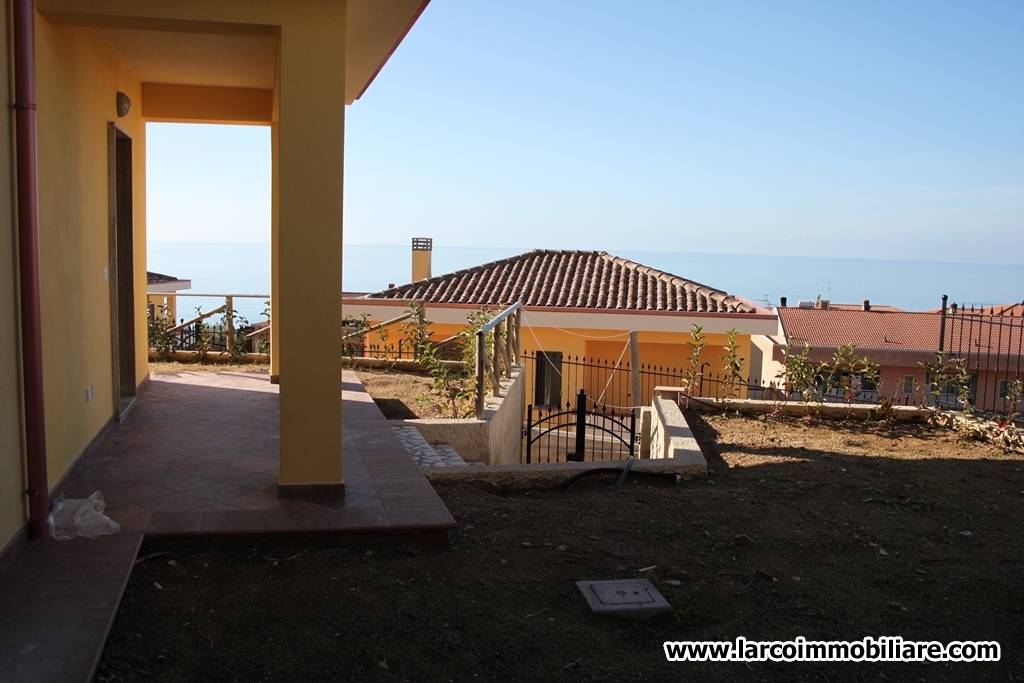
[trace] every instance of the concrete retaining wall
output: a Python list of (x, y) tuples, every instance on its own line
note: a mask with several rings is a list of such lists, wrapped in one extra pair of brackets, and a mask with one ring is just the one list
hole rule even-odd
[(485, 400), (485, 417), (489, 421), (488, 440), (489, 465), (511, 465), (520, 463), (522, 448), (522, 433), (524, 421), (525, 389), (526, 383), (523, 377), (523, 366), (516, 366), (513, 370), (511, 379), (507, 384), (503, 383), (501, 398), (496, 399), (492, 397), (490, 401)]
[(513, 369), (511, 380), (502, 381), (499, 397), (488, 396), (485, 400), (485, 419), (416, 419), (400, 421), (403, 425), (415, 426), (425, 440), (430, 444), (445, 443), (450, 444), (464, 460), (481, 462), (491, 465), (505, 465), (518, 463), (520, 459), (524, 405), (525, 384), (522, 373), (522, 365)]
[(676, 401), (655, 396), (652, 400), (653, 416), (652, 414), (650, 458), (655, 459), (672, 459), (679, 463), (701, 468), (706, 473), (707, 463)]

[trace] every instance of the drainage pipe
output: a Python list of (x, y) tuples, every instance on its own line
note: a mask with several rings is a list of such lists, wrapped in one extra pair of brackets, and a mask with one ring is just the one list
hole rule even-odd
[(16, 141), (16, 167), (22, 369), (26, 459), (29, 505), (29, 530), (32, 538), (48, 537), (49, 502), (43, 385), (38, 217), (36, 104), (35, 97), (34, 0), (13, 0), (14, 58)]

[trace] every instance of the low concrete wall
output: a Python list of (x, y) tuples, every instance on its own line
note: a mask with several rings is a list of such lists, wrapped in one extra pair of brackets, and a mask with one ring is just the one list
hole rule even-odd
[(676, 401), (655, 396), (652, 400), (653, 415), (651, 433), (651, 459), (672, 459), (677, 462), (701, 468), (706, 473), (707, 463)]
[[(479, 467), (443, 467), (423, 468), (424, 475), (431, 481), (483, 482), (505, 490), (543, 489), (556, 487), (582, 472), (594, 469), (607, 468), (622, 469), (624, 462), (599, 462), (504, 465), (485, 468)], [(706, 476), (706, 466), (672, 459), (658, 460), (633, 460), (630, 477), (637, 473), (675, 474), (684, 480)]]
[[(727, 411), (750, 415), (758, 415), (769, 414), (798, 417), (811, 416), (827, 419), (891, 419), (903, 422), (927, 422), (932, 412), (912, 406), (895, 406), (888, 409), (884, 416), (880, 411), (880, 405), (849, 405), (842, 403), (729, 399), (723, 402), (717, 402), (700, 399), (690, 399), (688, 409), (709, 412), (720, 412)], [(655, 393), (664, 400), (676, 402), (681, 390), (657, 388)]]
[(513, 369), (511, 381), (503, 384), (500, 398), (485, 399), (485, 418), (489, 420), (488, 441), (489, 465), (509, 465), (518, 464), (521, 459), (524, 417), (525, 393), (526, 382), (523, 378), (523, 366), (517, 366)]
[(416, 427), (425, 440), (430, 444), (445, 443), (450, 444), (464, 460), (482, 462), (489, 465), (503, 465), (519, 463), (520, 459), (523, 420), (525, 383), (522, 373), (522, 366), (516, 366), (512, 372), (512, 378), (501, 383), (501, 389), (498, 397), (489, 396), (485, 398), (485, 419), (414, 419), (401, 421), (402, 424)]

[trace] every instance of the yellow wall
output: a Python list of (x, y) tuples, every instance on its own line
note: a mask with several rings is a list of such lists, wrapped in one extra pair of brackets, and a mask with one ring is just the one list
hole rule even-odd
[[(109, 247), (108, 124), (114, 120), (133, 140), (135, 299), (137, 382), (147, 373), (146, 334), (145, 140), (143, 122), (136, 106), (128, 116), (118, 120), (115, 109), (116, 92), (123, 91), (136, 103), (140, 97), (140, 83), (97, 29), (53, 26), (36, 16), (38, 132), (39, 213), (44, 384), (49, 484), (55, 484), (113, 414), (114, 399), (110, 313), (110, 283), (104, 272), (110, 265)], [(86, 403), (86, 387), (93, 386), (93, 400)]]
[[(21, 396), (19, 380), (19, 357), (17, 305), (15, 227), (13, 217), (13, 191), (11, 174), (13, 150), (9, 133), (12, 129), (10, 109), (4, 106), (0, 115), (0, 127), (4, 132), (0, 136), (0, 550), (4, 547), (24, 523), (27, 514), (22, 444)], [(7, 57), (8, 49), (7, 12), (0, 19), (0, 53), (5, 74), (9, 73)]]

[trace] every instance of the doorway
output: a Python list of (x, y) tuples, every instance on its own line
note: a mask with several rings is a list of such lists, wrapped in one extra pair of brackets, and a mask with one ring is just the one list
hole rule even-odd
[(115, 419), (121, 422), (133, 406), (136, 398), (135, 318), (134, 265), (133, 174), (133, 154), (131, 137), (112, 122), (108, 129), (110, 225), (109, 247), (110, 253), (109, 277), (111, 294), (111, 307), (112, 357)]

